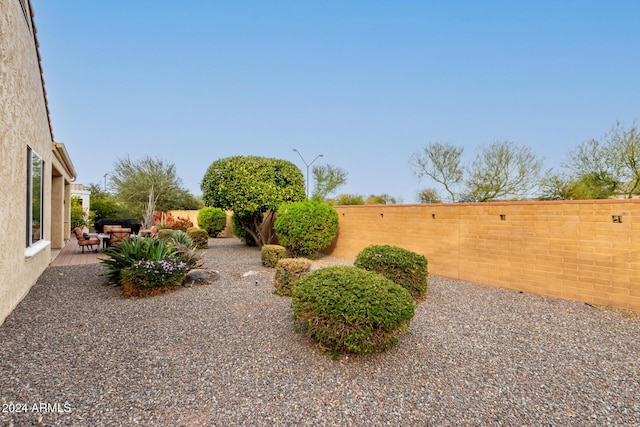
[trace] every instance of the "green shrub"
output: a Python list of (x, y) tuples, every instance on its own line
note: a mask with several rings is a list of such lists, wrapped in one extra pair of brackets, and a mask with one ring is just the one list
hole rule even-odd
[(166, 244), (163, 240), (157, 239), (132, 239), (130, 240), (125, 240), (120, 244), (116, 246), (107, 248), (102, 252), (108, 257), (99, 259), (100, 263), (107, 267), (107, 275), (110, 281), (114, 283), (120, 284), (121, 274), (122, 270), (132, 266), (139, 261), (144, 260), (159, 260), (176, 255), (176, 249)]
[(175, 230), (174, 230), (170, 228), (163, 228), (159, 227), (158, 234), (158, 238), (161, 239), (165, 239), (172, 234)]
[(428, 288), (428, 276), (427, 261), (424, 256), (408, 250), (399, 247), (387, 245), (372, 245), (363, 249), (356, 257), (354, 261), (354, 266), (367, 270), (379, 273), (395, 283), (407, 289), (415, 300), (421, 299), (426, 295)]
[(264, 245), (261, 249), (261, 261), (263, 266), (272, 268), (275, 267), (278, 261), (286, 257), (287, 251), (285, 247), (278, 245)]
[(131, 266), (123, 269), (121, 273), (121, 280), (123, 285), (139, 288), (145, 288), (165, 286), (180, 286), (186, 274), (189, 269), (185, 261), (175, 256), (171, 256), (158, 260), (141, 260), (135, 263)]
[(308, 201), (288, 203), (281, 205), (277, 212), (276, 219), (274, 226), (279, 243), (285, 247), (293, 257), (300, 257), (317, 258), (319, 251), (329, 246), (336, 236), (338, 228), (338, 214), (333, 207), (315, 200), (306, 200)]
[(335, 266), (317, 270), (302, 277), (294, 283), (292, 291), (292, 305), (295, 319), (301, 322), (308, 335), (316, 339), (323, 348), (330, 350), (335, 358), (340, 352), (365, 353), (373, 353), (383, 351), (392, 347), (397, 343), (399, 333), (406, 331), (414, 314), (414, 303), (408, 291), (379, 274), (354, 267), (344, 266)]
[(274, 293), (283, 296), (291, 296), (292, 284), (297, 280), (310, 272), (311, 266), (311, 261), (303, 258), (285, 258), (279, 260), (276, 265), (276, 269), (274, 279)]
[(197, 221), (199, 227), (207, 232), (209, 236), (216, 237), (225, 229), (227, 218), (226, 212), (222, 208), (204, 207), (198, 212)]
[(190, 227), (192, 228), (187, 229), (186, 233), (191, 239), (196, 248), (201, 249), (208, 249), (208, 241), (209, 235), (205, 229), (194, 227)]

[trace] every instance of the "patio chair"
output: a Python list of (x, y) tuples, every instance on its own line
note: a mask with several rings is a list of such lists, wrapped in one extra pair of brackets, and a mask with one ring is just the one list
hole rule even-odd
[(85, 246), (88, 247), (95, 252), (97, 252), (100, 244), (100, 238), (94, 236), (90, 236), (84, 233), (80, 227), (75, 227), (73, 231), (76, 237), (78, 245), (82, 248), (82, 253), (84, 253)]
[(109, 247), (113, 247), (121, 243), (126, 240), (131, 240), (131, 228), (123, 228), (119, 225), (104, 225), (103, 231), (110, 236), (109, 241)]

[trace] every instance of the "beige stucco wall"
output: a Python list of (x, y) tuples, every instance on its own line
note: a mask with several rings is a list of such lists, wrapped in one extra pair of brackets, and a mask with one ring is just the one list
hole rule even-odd
[[(69, 177), (65, 175), (65, 167), (53, 154), (52, 148), (53, 144), (38, 57), (30, 15), (25, 18), (19, 0), (0, 0), (0, 186), (2, 193), (0, 207), (0, 233), (2, 240), (0, 247), (0, 324), (25, 295), (51, 261), (51, 240), (53, 236), (59, 247), (66, 232), (59, 228), (60, 221), (64, 222), (64, 186)], [(25, 245), (26, 183), (26, 162), (27, 144), (45, 161), (45, 189), (44, 232), (43, 241), (33, 253), (27, 253)], [(54, 184), (58, 202), (53, 203), (54, 215), (57, 223), (53, 234), (51, 229), (52, 209), (52, 188)], [(61, 177), (55, 184), (51, 182), (54, 173)]]

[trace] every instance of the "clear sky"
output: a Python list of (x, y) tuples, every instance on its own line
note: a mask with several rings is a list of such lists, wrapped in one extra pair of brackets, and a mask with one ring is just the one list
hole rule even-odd
[(292, 149), (297, 148), (308, 162), (323, 154), (314, 164), (330, 164), (348, 171), (347, 184), (338, 193), (367, 195), (387, 193), (405, 203), (415, 203), (418, 190), (436, 184), (413, 177), (409, 157), (430, 142), (445, 142), (465, 147), (465, 161), (470, 161), (481, 145), (505, 139), (531, 147), (535, 154), (546, 157), (546, 167), (558, 167), (569, 151), (587, 139), (601, 137), (618, 120), (627, 126), (640, 117), (640, 0), (431, 1), (369, 0), (122, 1), (32, 0), (55, 139), (66, 144), (78, 174), (78, 183), (102, 183), (118, 158), (139, 159), (147, 154), (174, 163), (185, 188), (199, 196), (201, 179), (212, 161), (233, 155), (256, 155), (291, 160), (306, 174), (306, 166)]

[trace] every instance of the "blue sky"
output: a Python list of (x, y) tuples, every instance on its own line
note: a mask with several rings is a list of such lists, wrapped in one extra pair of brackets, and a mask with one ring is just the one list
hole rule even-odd
[(310, 162), (318, 154), (325, 155), (313, 164), (331, 164), (348, 171), (347, 184), (339, 192), (366, 195), (387, 193), (405, 203), (415, 203), (418, 190), (435, 184), (413, 177), (409, 157), (430, 142), (445, 142), (465, 147), (465, 161), (470, 161), (482, 145), (504, 139), (531, 147), (535, 154), (546, 158), (546, 167), (558, 167), (569, 151), (587, 139), (601, 137), (618, 120), (627, 126), (640, 117), (640, 4), (637, 0), (469, 1), (268, 1), (128, 1), (32, 0), (55, 138), (66, 145), (78, 173), (78, 183), (102, 183), (118, 158), (136, 159), (149, 155), (174, 163), (185, 188), (199, 196), (201, 179), (212, 161), (233, 155), (256, 155), (290, 160), (307, 172), (294, 147)]

